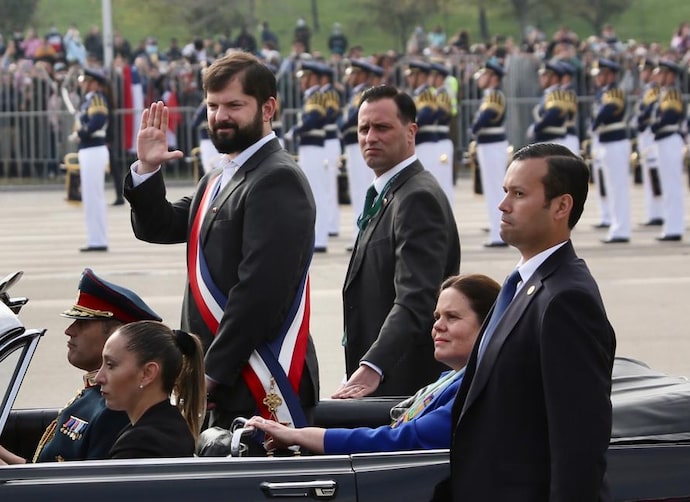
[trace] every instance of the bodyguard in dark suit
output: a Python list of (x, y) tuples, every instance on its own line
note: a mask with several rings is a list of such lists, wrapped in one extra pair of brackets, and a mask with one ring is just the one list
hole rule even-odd
[(359, 219), (360, 230), (348, 269), (343, 290), (344, 342), (348, 380), (333, 397), (340, 398), (370, 395), (411, 395), (419, 388), (437, 379), (443, 368), (433, 357), (433, 345), (430, 335), (438, 283), (459, 270), (460, 247), (456, 223), (447, 198), (433, 175), (424, 169), (415, 154), (416, 110), (412, 97), (389, 86), (377, 86), (364, 91), (358, 117), (358, 140), (365, 160), (377, 178), (368, 192), (364, 210)]
[(225, 154), (222, 166), (204, 175), (194, 194), (170, 204), (166, 199), (161, 163), (184, 155), (180, 151), (168, 152), (165, 131), (168, 111), (160, 101), (145, 111), (138, 140), (138, 159), (126, 181), (125, 195), (132, 205), (132, 225), (137, 238), (156, 243), (188, 243), (188, 281), (182, 311), (182, 329), (200, 336), (206, 348), (205, 364), (210, 401), (216, 402), (209, 423), (227, 428), (236, 416), (260, 414), (298, 425), (307, 421), (303, 408), (312, 408), (318, 398), (318, 370), (314, 347), (308, 331), (308, 269), (313, 252), (315, 204), (305, 175), (279, 143), (270, 127), (276, 104), (276, 85), (273, 73), (250, 54), (236, 53), (217, 60), (203, 75), (211, 137), (218, 151)]
[(604, 479), (611, 428), (611, 372), (615, 349), (615, 335), (607, 317), (596, 283), (583, 260), (576, 256), (569, 234), (582, 213), (587, 193), (589, 176), (586, 164), (565, 147), (548, 143), (527, 146), (515, 154), (505, 178), (506, 195), (499, 207), (502, 212), (501, 235), (504, 241), (517, 248), (522, 255), (518, 266), (506, 282), (474, 348), (453, 408), (454, 429), (451, 446), (451, 477), (447, 483), (438, 487), (436, 500), (473, 501), (563, 501), (582, 502), (608, 500), (609, 495)]

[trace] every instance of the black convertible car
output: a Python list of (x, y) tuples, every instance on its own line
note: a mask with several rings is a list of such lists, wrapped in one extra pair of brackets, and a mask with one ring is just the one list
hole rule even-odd
[[(179, 459), (120, 460), (33, 464), (0, 467), (0, 501), (61, 501), (88, 500), (128, 502), (158, 500), (169, 502), (193, 500), (257, 501), (275, 498), (352, 501), (428, 501), (436, 483), (449, 473), (447, 450), (367, 454), (304, 456), (265, 458), (202, 457)], [(652, 370), (639, 361), (619, 357), (615, 363), (612, 399), (614, 419), (607, 475), (616, 501), (690, 501), (690, 383), (684, 378), (668, 376)], [(16, 315), (26, 299), (13, 299), (5, 292), (22, 274), (13, 274), (0, 283), (0, 418), (1, 444), (26, 458), (31, 458), (43, 430), (56, 415), (56, 409), (10, 410), (37, 345), (45, 330), (26, 329)], [(388, 423), (390, 406), (400, 399), (324, 400), (317, 407), (316, 422), (323, 427), (375, 426)]]

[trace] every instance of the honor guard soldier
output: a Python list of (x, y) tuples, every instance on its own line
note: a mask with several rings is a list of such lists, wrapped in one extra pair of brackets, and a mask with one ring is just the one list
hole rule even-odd
[(574, 154), (580, 155), (580, 140), (578, 132), (577, 121), (578, 107), (577, 92), (573, 80), (577, 72), (575, 66), (568, 61), (562, 60), (557, 63), (562, 68), (562, 74), (560, 82), (560, 86), (567, 109), (567, 113), (565, 125), (566, 127), (566, 134), (564, 140), (564, 146), (568, 147)]
[(611, 220), (607, 238), (603, 239), (602, 243), (629, 243), (631, 229), (630, 196), (630, 162), (631, 148), (625, 116), (626, 108), (626, 97), (624, 91), (617, 86), (617, 76), (620, 70), (620, 65), (611, 59), (600, 58), (591, 70), (598, 87), (594, 103), (595, 111), (591, 127), (593, 132), (597, 136), (598, 150), (609, 205)]
[(366, 61), (352, 60), (349, 67), (345, 70), (346, 84), (350, 91), (348, 102), (344, 109), (339, 125), (346, 161), (346, 168), (348, 180), (348, 187), (353, 216), (353, 234), (355, 238), (358, 232), (357, 219), (364, 204), (366, 192), (372, 181), (371, 169), (365, 163), (358, 141), (357, 127), (358, 121), (358, 112), (362, 93), (370, 86), (369, 84), (372, 68)]
[(417, 120), (418, 130), (415, 137), (415, 146), (417, 155), (423, 166), (438, 178), (436, 170), (436, 139), (435, 122), (437, 105), (434, 90), (429, 86), (428, 81), (431, 66), (425, 62), (417, 61), (410, 61), (406, 73), (406, 79), (417, 109)]
[(80, 248), (81, 252), (98, 251), (108, 251), (107, 219), (105, 195), (105, 176), (109, 161), (109, 151), (106, 143), (112, 104), (105, 94), (110, 94), (108, 82), (104, 72), (99, 69), (85, 68), (79, 79), (80, 86), (84, 99), (79, 110), (78, 121), (79, 127), (70, 137), (78, 141), (78, 156), (82, 201), (87, 233), (87, 246)]
[(329, 210), (327, 222), (328, 236), (337, 236), (339, 232), (339, 223), (340, 217), (338, 195), (338, 178), (339, 162), (342, 151), (337, 122), (341, 113), (341, 100), (339, 91), (333, 86), (334, 76), (334, 69), (324, 64), (321, 79), (321, 87), (320, 91), (324, 97), (325, 115), (325, 123), (324, 128), (325, 134), (324, 151), (328, 165), (327, 192)]
[(530, 140), (535, 143), (547, 142), (560, 144), (565, 146), (566, 122), (568, 115), (568, 105), (565, 94), (560, 87), (560, 80), (563, 74), (563, 69), (557, 61), (548, 61), (542, 65), (539, 71), (539, 79), (543, 92), (540, 102), (533, 109), (533, 122), (529, 128), (527, 135)]
[[(162, 321), (160, 317), (137, 295), (130, 290), (107, 281), (99, 277), (87, 267), (83, 272), (79, 285), (78, 295), (75, 304), (60, 315), (74, 320), (64, 332), (69, 337), (67, 359), (71, 365), (86, 372), (84, 376), (84, 387), (75, 398), (60, 411), (57, 417), (48, 427), (40, 440), (33, 459), (34, 462), (45, 462), (107, 459), (110, 449), (124, 427), (130, 423), (126, 412), (107, 409), (99, 387), (95, 381), (96, 374), (102, 363), (102, 351), (107, 338), (123, 324), (144, 320)], [(0, 459), (8, 463), (23, 463), (27, 461), (0, 447)]]
[[(281, 146), (285, 147), (282, 118), (282, 103), (280, 97), (280, 92), (276, 96), (276, 106), (274, 114), (271, 122), (271, 126), (273, 131), (278, 139)], [(279, 68), (272, 64), (266, 63), (265, 66), (270, 69), (273, 74), (275, 75), (279, 72)]]
[(320, 63), (313, 61), (303, 61), (297, 74), (303, 94), (303, 106), (298, 123), (287, 133), (286, 139), (290, 140), (294, 137), (298, 142), (298, 164), (305, 174), (311, 187), (316, 205), (315, 233), (314, 252), (322, 253), (327, 251), (328, 235), (328, 168), (324, 148), (325, 135), (324, 126), (326, 114), (324, 96), (320, 91), (320, 78), (324, 68)]
[(429, 83), (435, 89), (436, 111), (436, 146), (437, 150), (436, 157), (436, 166), (431, 169), (449, 200), (452, 208), (454, 203), (453, 165), (454, 155), (453, 143), (450, 137), (450, 126), (452, 118), (452, 102), (448, 90), (445, 85), (445, 80), (450, 73), (448, 68), (442, 63), (431, 63), (431, 69)]
[(655, 226), (663, 224), (663, 216), (659, 170), (658, 149), (654, 139), (654, 134), (651, 129), (651, 118), (657, 103), (660, 89), (657, 80), (659, 75), (655, 71), (655, 64), (650, 59), (645, 59), (638, 66), (640, 81), (642, 85), (641, 94), (636, 106), (633, 122), (633, 126), (637, 132), (637, 149), (641, 166), (646, 218), (643, 226)]
[(378, 65), (369, 62), (371, 69), (370, 86), (375, 86), (384, 84), (383, 79), (385, 72), (384, 68)]
[(220, 155), (210, 138), (208, 129), (207, 108), (205, 98), (195, 111), (192, 121), (192, 130), (196, 130), (198, 135), (201, 165), (203, 170), (199, 175), (199, 179), (205, 173), (210, 172), (214, 167), (214, 161), (219, 159)]
[(681, 125), (685, 118), (685, 108), (682, 94), (676, 83), (677, 76), (681, 73), (680, 67), (673, 61), (662, 59), (658, 64), (660, 90), (657, 103), (651, 121), (651, 128), (658, 148), (660, 177), (661, 181), (663, 217), (664, 221), (662, 234), (656, 239), (660, 241), (680, 241), (684, 232), (684, 219), (683, 182), (682, 178), (683, 166), (683, 150), (684, 144), (681, 129)]
[(478, 88), (483, 91), (482, 101), (472, 124), (472, 132), (476, 146), (477, 157), (480, 171), (484, 196), (488, 214), (489, 226), (489, 237), (484, 247), (505, 247), (508, 245), (500, 238), (500, 230), (501, 212), (498, 207), (504, 196), (503, 183), (508, 162), (508, 143), (504, 126), (505, 120), (506, 100), (501, 88), (502, 79), (505, 73), (503, 66), (495, 58), (491, 58), (474, 75)]

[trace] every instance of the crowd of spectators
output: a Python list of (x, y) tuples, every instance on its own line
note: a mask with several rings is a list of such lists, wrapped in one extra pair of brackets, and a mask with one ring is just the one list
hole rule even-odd
[[(569, 60), (579, 70), (578, 93), (589, 96), (594, 90), (589, 81), (589, 67), (599, 56), (617, 60), (623, 67), (620, 85), (627, 93), (638, 92), (637, 66), (644, 59), (670, 58), (687, 68), (690, 57), (690, 22), (682, 22), (667, 43), (647, 43), (620, 39), (611, 25), (604, 26), (601, 33), (582, 38), (564, 25), (550, 37), (536, 27), (529, 27), (520, 41), (510, 37), (495, 36), (488, 42), (474, 42), (466, 29), (447, 35), (439, 24), (427, 32), (422, 25), (416, 26), (408, 39), (404, 53), (391, 50), (372, 54), (356, 42), (352, 44), (338, 22), (333, 25), (323, 53), (313, 48), (312, 31), (305, 19), (300, 17), (296, 21), (290, 42), (281, 45), (275, 32), (271, 30), (268, 21), (262, 21), (255, 31), (246, 26), (240, 27), (235, 36), (223, 35), (212, 38), (197, 37), (184, 41), (173, 38), (163, 45), (152, 35), (132, 45), (122, 33), (115, 32), (113, 38), (114, 64), (107, 71), (115, 81), (126, 65), (136, 70), (144, 90), (144, 107), (154, 100), (173, 96), (175, 105), (181, 108), (198, 106), (203, 97), (200, 88), (201, 70), (216, 58), (231, 49), (245, 50), (259, 55), (277, 73), (285, 112), (299, 108), (301, 97), (293, 75), (302, 59), (315, 58), (331, 64), (341, 76), (351, 60), (365, 58), (384, 69), (383, 83), (404, 86), (403, 74), (406, 62), (412, 59), (442, 60), (450, 67), (459, 84), (459, 100), (478, 98), (472, 76), (487, 58), (494, 57), (502, 61), (510, 75), (512, 59), (529, 58), (539, 62), (555, 57)], [(15, 150), (22, 150), (24, 156), (47, 158), (61, 153), (59, 144), (55, 146), (58, 113), (64, 112), (59, 94), (59, 87), (80, 68), (101, 66), (103, 62), (103, 39), (99, 26), (91, 26), (83, 37), (77, 25), (70, 25), (63, 35), (55, 26), (40, 36), (32, 26), (4, 38), (0, 33), (0, 131), (14, 131), (0, 140), (0, 170), (3, 161), (18, 154)], [(48, 111), (46, 117), (16, 133), (17, 123), (13, 113)], [(31, 149), (37, 144), (35, 152), (27, 152), (23, 144), (26, 128), (33, 130)], [(681, 80), (684, 92), (688, 93), (688, 79), (686, 73)], [(115, 88), (119, 108), (123, 105)], [(54, 171), (55, 163), (51, 162), (50, 171)]]

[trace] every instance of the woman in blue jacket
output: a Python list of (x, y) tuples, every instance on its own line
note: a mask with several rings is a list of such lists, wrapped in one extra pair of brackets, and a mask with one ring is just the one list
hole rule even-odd
[(500, 290), (500, 285), (489, 277), (478, 274), (452, 276), (442, 283), (434, 314), (436, 320), (431, 331), (435, 348), (434, 357), (452, 369), (443, 373), (437, 381), (421, 389), (413, 396), (394, 408), (391, 413), (393, 420), (391, 424), (376, 428), (330, 429), (311, 427), (297, 429), (255, 416), (247, 423), (266, 433), (266, 448), (270, 450), (298, 445), (314, 453), (345, 454), (370, 452), (449, 448), (451, 433), (451, 411), (454, 397), (462, 380), (466, 364), (481, 326)]

